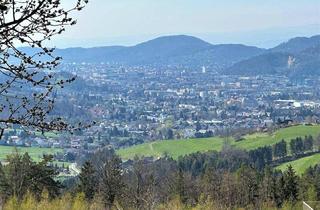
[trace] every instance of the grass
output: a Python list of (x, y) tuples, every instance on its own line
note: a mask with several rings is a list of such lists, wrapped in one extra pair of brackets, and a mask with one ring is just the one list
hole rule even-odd
[(239, 148), (245, 149), (248, 150), (256, 149), (256, 148), (268, 145), (273, 145), (277, 143), (283, 139), (288, 143), (294, 138), (299, 137), (299, 136), (303, 137), (306, 135), (311, 135), (315, 138), (316, 136), (320, 134), (320, 125), (312, 126), (308, 126), (301, 125), (297, 126), (294, 126), (282, 129), (281, 129), (270, 135), (271, 134), (263, 133), (257, 133), (245, 136), (245, 140), (243, 141), (237, 142), (233, 142), (232, 144)]
[(44, 154), (54, 154), (58, 152), (62, 152), (62, 149), (52, 148), (48, 148), (30, 147), (23, 147), (5, 146), (0, 146), (0, 160), (3, 161), (5, 160), (6, 156), (11, 154), (17, 149), (19, 153), (23, 153), (27, 152), (34, 161), (39, 161), (43, 155)]
[[(147, 143), (123, 149), (118, 150), (117, 153), (124, 159), (133, 159), (136, 155), (138, 156), (153, 157), (157, 158), (167, 154), (175, 159), (181, 156), (197, 152), (203, 152), (213, 150), (219, 151), (222, 147), (224, 140), (223, 138), (216, 137), (212, 138), (197, 139), (181, 140), (174, 140), (156, 141), (151, 143)], [(318, 136), (320, 133), (320, 125), (309, 126), (301, 125), (285, 128), (281, 129), (271, 134), (263, 133), (257, 133), (249, 135), (246, 135), (242, 141), (236, 142), (232, 139), (230, 139), (230, 143), (236, 147), (241, 149), (250, 150), (254, 149), (268, 145), (273, 145), (280, 141), (284, 139), (288, 142), (292, 139), (300, 136), (311, 135), (314, 137)]]
[(136, 146), (123, 150), (119, 150), (118, 153), (123, 159), (132, 159), (136, 155), (141, 156), (145, 156), (160, 157), (166, 154), (176, 159), (182, 155), (189, 154), (193, 152), (202, 151), (213, 150), (217, 150), (221, 149), (223, 142), (222, 138), (207, 138), (203, 139), (178, 140), (174, 141), (170, 140), (151, 142), (153, 143), (144, 144)]
[(297, 174), (301, 175), (302, 174), (310, 167), (312, 167), (320, 163), (320, 154), (315, 154), (313, 155), (299, 159), (289, 162), (282, 164), (279, 166), (275, 168), (278, 169), (282, 171), (284, 171), (286, 170), (288, 165), (291, 165), (297, 173)]

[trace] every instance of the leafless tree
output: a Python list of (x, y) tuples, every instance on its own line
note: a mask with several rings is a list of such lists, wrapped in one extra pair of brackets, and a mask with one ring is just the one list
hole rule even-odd
[[(56, 117), (50, 116), (55, 100), (53, 94), (57, 88), (62, 88), (68, 83), (72, 82), (75, 78), (60, 79), (55, 75), (53, 70), (58, 66), (62, 58), (54, 55), (54, 49), (44, 46), (45, 42), (65, 31), (67, 26), (76, 24), (76, 21), (69, 15), (74, 11), (81, 10), (87, 2), (87, 0), (73, 0), (74, 4), (70, 9), (65, 9), (61, 0), (0, 0), (0, 106), (0, 137), (2, 137), (4, 129), (14, 124), (16, 124), (27, 130), (37, 130), (42, 132), (56, 130), (54, 131), (71, 130), (76, 128), (80, 125), (70, 125), (60, 117)], [(23, 46), (30, 48), (21, 48)]]

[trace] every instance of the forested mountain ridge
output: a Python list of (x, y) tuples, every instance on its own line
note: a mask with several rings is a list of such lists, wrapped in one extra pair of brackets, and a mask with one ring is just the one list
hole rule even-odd
[(250, 58), (235, 64), (229, 68), (225, 69), (224, 72), (226, 74), (239, 75), (249, 75), (274, 74), (284, 74), (295, 77), (300, 76), (320, 75), (319, 66), (320, 68), (320, 36), (314, 36), (309, 38), (295, 38), (274, 48), (270, 49), (264, 54)]
[(259, 54), (263, 53), (265, 49), (237, 44), (227, 44), (213, 45), (198, 38), (184, 35), (180, 35), (176, 36), (169, 36), (161, 37), (129, 47), (114, 46), (108, 47), (84, 48), (77, 48), (57, 49), (55, 53), (58, 55), (63, 57), (64, 62), (71, 63), (75, 62), (78, 63), (82, 62), (95, 63), (115, 63), (127, 65), (151, 65), (166, 66), (170, 65), (183, 66), (193, 66), (214, 65), (220, 67), (227, 66)]
[[(178, 35), (176, 36), (167, 36), (161, 37), (132, 46), (127, 47), (123, 46), (111, 46), (88, 48), (84, 48), (78, 47), (74, 48), (58, 49), (55, 50), (55, 55), (63, 57), (63, 62), (68, 63), (105, 63), (129, 65), (148, 65), (167, 66), (171, 65), (188, 67), (199, 66), (214, 66), (219, 67), (230, 66), (235, 63), (263, 53), (267, 50), (260, 48), (238, 44), (225, 44), (213, 45), (198, 38), (184, 35)], [(34, 54), (37, 49), (27, 48), (22, 49), (28, 54)]]
[(289, 41), (281, 44), (269, 50), (269, 51), (276, 52), (282, 52), (295, 53), (299, 53), (309, 48), (311, 48), (315, 46), (320, 45), (320, 35), (316, 35), (309, 38), (305, 37), (298, 37), (290, 39)]

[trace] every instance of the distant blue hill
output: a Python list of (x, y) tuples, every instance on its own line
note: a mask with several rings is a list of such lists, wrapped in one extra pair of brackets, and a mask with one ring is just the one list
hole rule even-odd
[(57, 49), (55, 53), (58, 55), (63, 57), (64, 61), (70, 63), (75, 62), (77, 63), (82, 62), (99, 63), (103, 62), (108, 63), (115, 63), (129, 65), (157, 65), (166, 66), (170, 65), (197, 66), (210, 65), (225, 66), (229, 66), (237, 62), (262, 53), (266, 50), (255, 47), (253, 47), (242, 45), (227, 44), (221, 45), (214, 45), (192, 36), (178, 35), (180, 36), (167, 36), (158, 38), (130, 47), (115, 46), (109, 47), (85, 48), (77, 48)]
[[(305, 37), (300, 37), (294, 38), (271, 49), (265, 49), (238, 44), (228, 44), (214, 45), (195, 37), (183, 35), (169, 36), (161, 37), (132, 46), (128, 47), (120, 46), (115, 46), (88, 48), (78, 48), (56, 49), (55, 54), (63, 57), (63, 62), (68, 63), (80, 63), (84, 62), (89, 63), (105, 63), (138, 66), (163, 66), (161, 67), (171, 66), (193, 68), (204, 66), (210, 67), (224, 74), (245, 75), (277, 74), (300, 75), (309, 75), (311, 74), (320, 75), (320, 61), (319, 57), (320, 35), (314, 36), (309, 38)], [(38, 49), (24, 48), (27, 53), (33, 53)], [(292, 65), (288, 65), (289, 59), (293, 59)]]

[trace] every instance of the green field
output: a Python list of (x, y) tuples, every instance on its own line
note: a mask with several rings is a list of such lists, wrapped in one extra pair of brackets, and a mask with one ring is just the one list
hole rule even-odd
[[(38, 161), (40, 160), (44, 153), (45, 154), (53, 154), (58, 152), (62, 152), (62, 149), (41, 148), (36, 147), (17, 147), (18, 152), (22, 154), (26, 152), (28, 152), (28, 153), (33, 160)], [(0, 159), (1, 161), (5, 160), (6, 156), (15, 152), (15, 147), (11, 146), (0, 146)]]
[(120, 156), (124, 159), (132, 159), (136, 155), (141, 156), (145, 156), (160, 157), (166, 153), (174, 158), (177, 158), (182, 155), (188, 154), (199, 151), (217, 150), (221, 149), (223, 142), (222, 138), (206, 138), (204, 139), (177, 140), (173, 141), (173, 140), (158, 141), (150, 143), (140, 145), (117, 151)]
[[(147, 143), (119, 150), (116, 152), (124, 159), (131, 159), (135, 156), (143, 156), (147, 157), (149, 156), (157, 158), (167, 154), (175, 159), (181, 156), (197, 152), (203, 152), (211, 150), (221, 150), (224, 140), (223, 138), (216, 137), (214, 138), (197, 139), (181, 140), (172, 140), (156, 141), (151, 143)], [(230, 143), (236, 147), (244, 149), (249, 150), (268, 145), (272, 145), (284, 139), (288, 142), (292, 139), (300, 136), (311, 135), (315, 137), (320, 134), (320, 125), (310, 126), (299, 125), (281, 129), (272, 134), (262, 133), (257, 133), (245, 136), (243, 141), (237, 142), (230, 138)]]
[(320, 154), (316, 154), (311, 156), (310, 156), (299, 159), (289, 162), (283, 164), (277, 167), (276, 168), (283, 171), (286, 170), (288, 165), (291, 165), (297, 173), (298, 174), (300, 175), (304, 173), (308, 168), (316, 165), (320, 163)]

